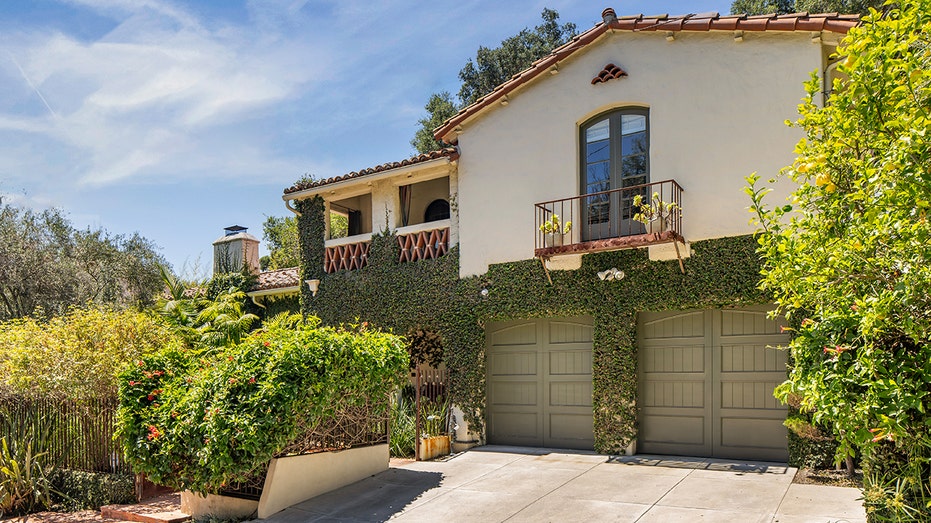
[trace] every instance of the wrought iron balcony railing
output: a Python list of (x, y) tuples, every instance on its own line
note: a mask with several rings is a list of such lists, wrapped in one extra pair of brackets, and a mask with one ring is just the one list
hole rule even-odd
[[(681, 211), (682, 189), (673, 179), (659, 182), (639, 185), (545, 202), (535, 204), (535, 256), (542, 257), (640, 247), (683, 240)], [(664, 209), (653, 221), (646, 225), (633, 218), (643, 210), (633, 204), (638, 195), (644, 203), (658, 208), (657, 202), (662, 202)]]

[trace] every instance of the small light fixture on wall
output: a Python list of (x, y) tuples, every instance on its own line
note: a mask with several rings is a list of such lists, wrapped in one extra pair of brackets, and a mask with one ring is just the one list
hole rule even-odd
[(320, 280), (318, 279), (310, 279), (305, 281), (308, 288), (312, 292), (312, 296), (316, 296), (319, 288)]
[(605, 281), (616, 281), (622, 280), (626, 276), (624, 272), (616, 268), (612, 268), (597, 273), (600, 280)]

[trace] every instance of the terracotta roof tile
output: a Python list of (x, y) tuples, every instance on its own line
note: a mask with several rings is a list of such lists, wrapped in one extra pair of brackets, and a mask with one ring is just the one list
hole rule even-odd
[(723, 15), (713, 12), (678, 16), (658, 15), (647, 16), (641, 15), (620, 16), (610, 24), (599, 23), (589, 30), (575, 37), (564, 45), (552, 51), (550, 55), (534, 62), (531, 67), (517, 74), (471, 105), (463, 109), (433, 132), (437, 140), (446, 137), (459, 125), (475, 114), (489, 107), (515, 89), (531, 80), (562, 60), (593, 42), (608, 30), (643, 32), (648, 31), (745, 31), (749, 32), (772, 31), (802, 31), (819, 32), (824, 31), (845, 34), (860, 21), (859, 15), (844, 15), (836, 13), (809, 14), (804, 12), (781, 15), (772, 14), (751, 16), (743, 15)]
[(351, 172), (343, 175), (320, 180), (314, 180), (296, 184), (284, 190), (285, 195), (346, 180), (357, 178), (398, 168), (425, 162), (436, 159), (447, 157), (451, 161), (455, 161), (459, 156), (457, 149), (453, 147), (449, 147), (443, 149), (422, 154), (397, 162), (391, 162), (360, 170)]
[(299, 271), (297, 267), (261, 272), (258, 276), (257, 282), (251, 291), (257, 291), (277, 289), (291, 287), (299, 286), (300, 282)]
[(624, 70), (612, 63), (609, 63), (591, 81), (592, 85), (609, 81), (610, 80), (628, 76)]

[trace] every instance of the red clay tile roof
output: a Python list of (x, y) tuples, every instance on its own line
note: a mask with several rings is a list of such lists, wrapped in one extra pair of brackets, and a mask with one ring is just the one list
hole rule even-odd
[(386, 171), (393, 169), (425, 162), (436, 159), (447, 157), (451, 161), (455, 161), (459, 156), (457, 149), (453, 147), (449, 147), (443, 149), (422, 154), (397, 162), (390, 162), (373, 167), (351, 172), (343, 175), (320, 180), (315, 180), (296, 184), (284, 190), (285, 195), (304, 190), (331, 184), (342, 181)]
[(610, 80), (628, 76), (624, 70), (612, 63), (608, 63), (597, 76), (592, 79), (591, 84), (593, 85), (606, 82)]
[(261, 272), (258, 276), (257, 284), (250, 291), (259, 291), (276, 289), (299, 286), (300, 282), (299, 271), (297, 267)]
[(665, 14), (652, 16), (636, 15), (619, 17), (609, 24), (602, 22), (551, 52), (551, 54), (536, 61), (527, 69), (517, 74), (471, 105), (463, 109), (434, 131), (434, 136), (449, 143), (456, 143), (457, 138), (448, 136), (464, 121), (498, 101), (510, 92), (548, 70), (564, 59), (592, 43), (608, 30), (641, 32), (646, 31), (744, 31), (749, 32), (772, 31), (800, 31), (819, 32), (824, 31), (845, 34), (860, 21), (860, 16), (834, 13), (810, 14), (806, 12), (780, 15), (720, 15), (716, 12), (708, 13), (671, 16)]

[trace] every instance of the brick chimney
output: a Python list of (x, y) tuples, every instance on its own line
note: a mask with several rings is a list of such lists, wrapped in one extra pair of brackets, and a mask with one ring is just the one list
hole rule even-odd
[(225, 235), (213, 242), (214, 252), (214, 258), (213, 271), (214, 275), (222, 273), (238, 272), (245, 267), (254, 274), (260, 273), (259, 254), (259, 239), (247, 233), (248, 228), (237, 225), (224, 228)]

